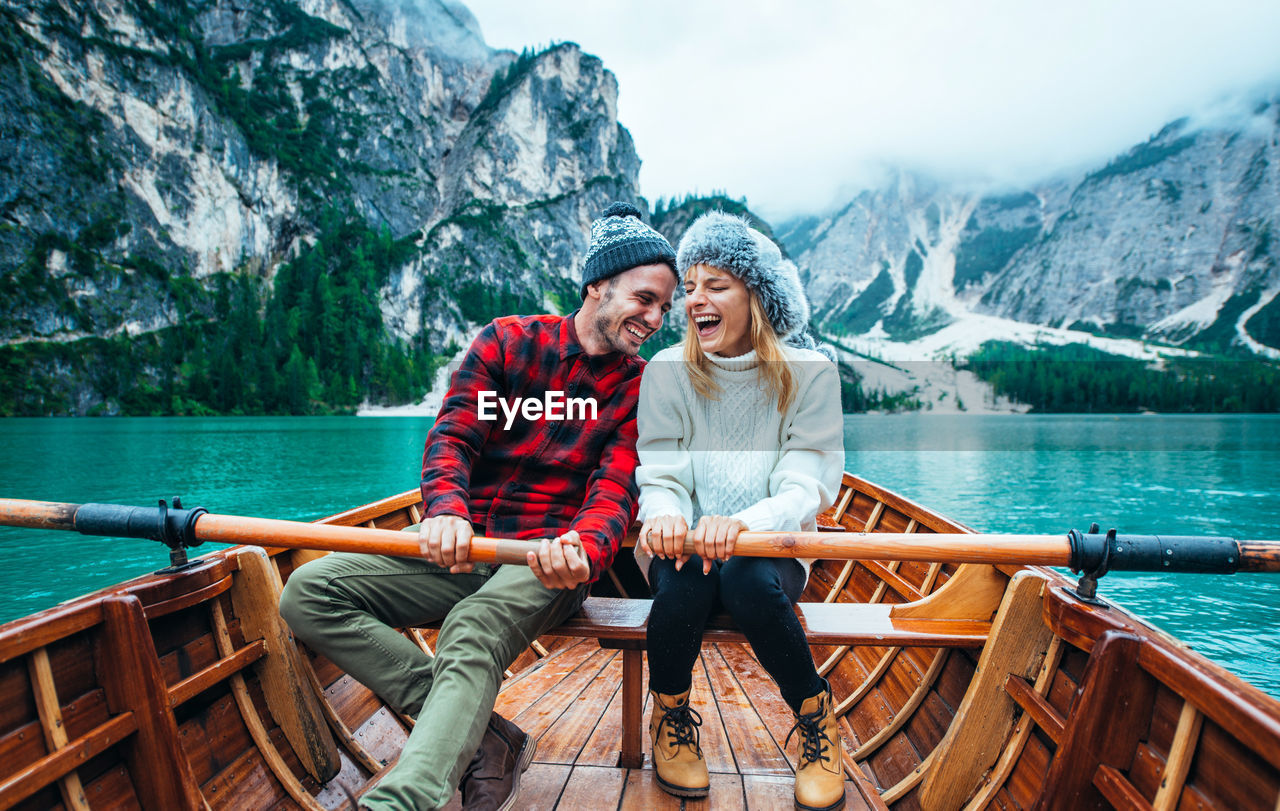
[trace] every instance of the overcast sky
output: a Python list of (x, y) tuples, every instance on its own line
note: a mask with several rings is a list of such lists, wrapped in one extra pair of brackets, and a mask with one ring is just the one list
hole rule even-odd
[(1261, 93), (1280, 94), (1280, 3), (1273, 0), (1177, 0), (1040, 2), (1033, 0), (649, 0), (642, 2), (562, 0), (462, 0), (476, 14), (489, 46), (513, 49), (572, 40), (600, 58), (619, 80), (619, 121), (632, 132), (641, 161), (641, 192), (650, 199), (722, 189), (776, 222), (791, 215), (822, 212), (876, 181), (887, 166), (902, 166), (972, 183), (1017, 183), (1102, 163), (1184, 115), (1239, 105)]

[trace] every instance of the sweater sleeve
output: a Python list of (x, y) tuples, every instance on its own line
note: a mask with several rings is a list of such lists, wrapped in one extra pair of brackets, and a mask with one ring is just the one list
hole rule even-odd
[(818, 369), (797, 394), (788, 422), (784, 425), (782, 447), (769, 479), (770, 496), (733, 515), (753, 531), (799, 531), (832, 504), (841, 483), (844, 465), (843, 436), (843, 415), (841, 410), (838, 376), (835, 364), (813, 364)]
[(682, 515), (688, 523), (692, 521), (693, 466), (691, 456), (686, 443), (690, 427), (686, 406), (681, 397), (681, 385), (676, 375), (684, 373), (680, 363), (655, 359), (646, 366), (641, 382), (638, 406), (638, 434), (637, 451), (640, 463), (635, 475), (640, 489), (638, 518), (642, 521), (661, 515)]

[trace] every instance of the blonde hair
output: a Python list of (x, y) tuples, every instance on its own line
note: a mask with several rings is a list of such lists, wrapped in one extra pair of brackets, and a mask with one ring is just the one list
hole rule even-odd
[[(797, 386), (796, 378), (785, 352), (782, 341), (773, 328), (755, 291), (748, 286), (750, 320), (748, 331), (752, 348), (757, 353), (759, 378), (776, 400), (779, 413), (785, 414), (794, 400)], [(717, 400), (721, 388), (711, 375), (711, 363), (700, 347), (694, 323), (691, 319), (687, 326), (683, 352), (690, 381), (698, 395), (711, 400)]]

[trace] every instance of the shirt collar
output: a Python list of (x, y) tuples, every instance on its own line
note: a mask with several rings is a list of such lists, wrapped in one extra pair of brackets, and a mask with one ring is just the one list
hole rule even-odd
[(615, 351), (600, 355), (589, 355), (581, 344), (574, 323), (575, 318), (580, 310), (575, 310), (564, 318), (561, 325), (559, 339), (561, 360), (566, 361), (575, 355), (581, 355), (586, 361), (594, 376), (599, 377), (612, 371), (625, 362), (626, 358), (623, 352)]

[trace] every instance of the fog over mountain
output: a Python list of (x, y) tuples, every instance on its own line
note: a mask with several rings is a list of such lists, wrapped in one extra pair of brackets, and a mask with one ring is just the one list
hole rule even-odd
[(1073, 176), (1025, 188), (1008, 187), (985, 195), (902, 171), (881, 189), (861, 193), (832, 215), (791, 221), (778, 230), (806, 274), (819, 322), (835, 333), (912, 343), (951, 326), (949, 337), (932, 349), (963, 355), (988, 334), (979, 317), (1078, 330), (1116, 338), (1145, 339), (1213, 351), (1239, 351), (1277, 357), (1280, 346), (1280, 245), (1275, 231), (1280, 204), (1280, 99), (1280, 94), (1255, 104), (1246, 116), (1174, 121), (1144, 143)]
[(641, 9), (628, 4), (583, 4), (575, 0), (470, 0), (488, 43), (515, 50), (566, 39), (601, 57), (620, 79), (619, 116), (632, 132), (644, 163), (639, 176), (643, 193), (651, 199), (718, 190), (747, 199), (755, 211), (775, 222), (798, 215), (828, 213), (902, 169), (971, 187), (983, 184), (1027, 185), (1090, 169), (1146, 139), (1177, 118), (1250, 105), (1280, 82), (1279, 4), (1245, 0), (1085, 0), (1064, 4), (1003, 0), (883, 2), (876, 0), (808, 0), (802, 3), (743, 0), (730, 9), (716, 0), (653, 0)]

